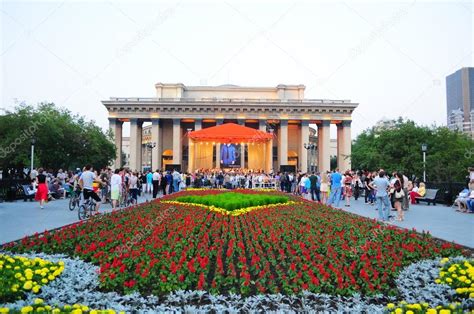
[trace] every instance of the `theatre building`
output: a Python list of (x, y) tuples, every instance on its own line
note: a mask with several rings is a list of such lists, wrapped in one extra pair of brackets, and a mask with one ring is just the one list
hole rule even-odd
[[(320, 171), (330, 170), (330, 124), (337, 125), (337, 153), (338, 167), (342, 170), (350, 169), (351, 139), (351, 114), (358, 104), (345, 100), (304, 99), (305, 85), (279, 85), (275, 87), (243, 87), (231, 85), (213, 86), (186, 86), (182, 84), (171, 84), (155, 83), (156, 97), (148, 98), (112, 97), (101, 102), (108, 110), (110, 128), (114, 135), (117, 154), (114, 166), (123, 166), (122, 153), (123, 138), (122, 131), (124, 123), (130, 123), (129, 152), (128, 164), (131, 169), (142, 170), (144, 165), (150, 164), (153, 169), (170, 169), (175, 168), (190, 172), (200, 169), (220, 169), (241, 168), (268, 171), (278, 171), (282, 169), (305, 171), (316, 169)], [(143, 160), (147, 156), (146, 152), (151, 152), (151, 162)], [(315, 125), (316, 129), (310, 128), (310, 124)], [(144, 123), (151, 125), (144, 127)], [(145, 128), (147, 136), (143, 134)]]

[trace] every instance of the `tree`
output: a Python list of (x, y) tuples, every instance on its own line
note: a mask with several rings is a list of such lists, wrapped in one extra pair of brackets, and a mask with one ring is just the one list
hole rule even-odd
[(107, 166), (115, 155), (115, 149), (110, 132), (105, 133), (93, 122), (89, 122), (79, 115), (75, 115), (63, 108), (59, 108), (51, 103), (42, 103), (35, 107), (23, 104), (8, 112), (0, 117), (0, 168), (22, 168), (30, 163), (30, 155), (31, 139), (35, 138), (35, 156), (34, 165), (54, 169), (73, 169), (89, 163), (96, 168)]
[(474, 141), (464, 134), (444, 127), (433, 127), (417, 126), (413, 121), (400, 119), (391, 122), (390, 127), (368, 129), (359, 135), (353, 144), (352, 148), (351, 161), (354, 168), (373, 170), (384, 168), (387, 172), (400, 171), (409, 176), (414, 175), (422, 178), (423, 166), (421, 144), (425, 142), (428, 146), (426, 164), (427, 180), (433, 182), (463, 182), (468, 167), (474, 165), (474, 155), (465, 153), (474, 148)]

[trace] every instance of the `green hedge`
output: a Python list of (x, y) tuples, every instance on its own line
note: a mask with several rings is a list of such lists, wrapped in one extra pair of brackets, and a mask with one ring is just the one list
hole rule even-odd
[(255, 206), (260, 206), (274, 204), (287, 203), (289, 199), (285, 196), (278, 195), (258, 194), (246, 194), (231, 192), (212, 195), (206, 195), (202, 196), (196, 195), (181, 196), (176, 198), (175, 200), (180, 202), (201, 204), (209, 206), (213, 206), (226, 209), (226, 210), (231, 211), (243, 208)]

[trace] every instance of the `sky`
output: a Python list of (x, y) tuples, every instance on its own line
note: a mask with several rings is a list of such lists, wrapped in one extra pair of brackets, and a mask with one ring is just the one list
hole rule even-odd
[(191, 85), (212, 85), (233, 84), (243, 86), (275, 86), (279, 84), (302, 84), (306, 86), (305, 99), (348, 99), (359, 104), (353, 115), (352, 132), (353, 137), (382, 119), (404, 117), (425, 125), (446, 125), (446, 102), (445, 77), (462, 67), (474, 65), (473, 27), (474, 7), (471, 1), (404, 1), (400, 2), (370, 1), (174, 1), (2, 1), (0, 9), (1, 44), (0, 48), (1, 94), (0, 111), (12, 109), (18, 103), (36, 104), (40, 102), (53, 102), (96, 122), (105, 129), (108, 125), (107, 112), (101, 101), (113, 97), (155, 97), (154, 84), (158, 82)]

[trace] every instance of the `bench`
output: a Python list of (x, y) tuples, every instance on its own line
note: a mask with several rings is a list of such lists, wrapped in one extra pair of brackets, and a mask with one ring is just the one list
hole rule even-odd
[(426, 189), (426, 192), (424, 197), (416, 197), (416, 202), (418, 205), (420, 201), (426, 201), (429, 206), (431, 202), (434, 205), (436, 205), (436, 196), (439, 190), (440, 189)]

